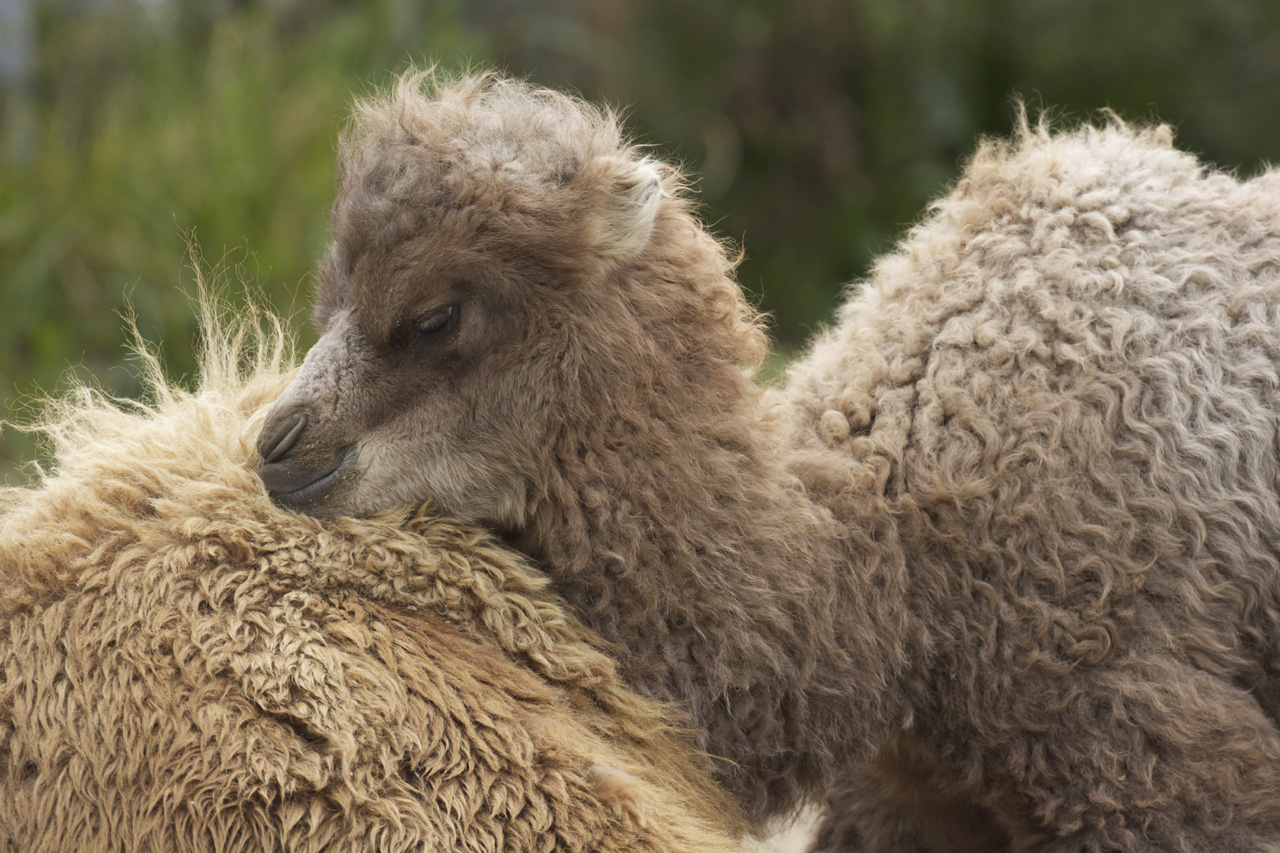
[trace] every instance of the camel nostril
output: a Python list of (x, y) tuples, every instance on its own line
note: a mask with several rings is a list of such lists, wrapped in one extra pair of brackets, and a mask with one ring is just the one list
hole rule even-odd
[(263, 462), (267, 464), (277, 462), (290, 452), (307, 426), (308, 420), (306, 413), (302, 412), (293, 417), (274, 424), (269, 422), (259, 437), (258, 450)]

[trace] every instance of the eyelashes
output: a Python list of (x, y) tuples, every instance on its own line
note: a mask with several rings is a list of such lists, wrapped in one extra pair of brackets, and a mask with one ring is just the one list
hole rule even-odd
[(447, 305), (429, 312), (419, 320), (414, 328), (413, 343), (433, 343), (444, 339), (456, 328), (460, 314), (458, 305)]
[(436, 308), (413, 319), (405, 317), (398, 322), (386, 340), (386, 345), (393, 349), (403, 349), (440, 346), (452, 340), (459, 324), (460, 307), (457, 303)]

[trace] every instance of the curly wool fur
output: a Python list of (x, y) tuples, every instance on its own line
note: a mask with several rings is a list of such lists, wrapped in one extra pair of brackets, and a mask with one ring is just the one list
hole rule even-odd
[(1167, 127), (1135, 132), (1119, 124), (1056, 136), (1026, 127), (1015, 143), (984, 145), (961, 180), (841, 311), (840, 321), (791, 372), (786, 399), (800, 441), (794, 462), (815, 498), (852, 525), (872, 511), (897, 523), (875, 558), (904, 566), (904, 645), (913, 718), (907, 739), (934, 756), (935, 783), (983, 801), (1022, 845), (1056, 843), (1055, 849), (1280, 850), (1280, 458), (1280, 177), (1271, 172), (1247, 183), (1206, 169), (1173, 147)]
[[(344, 145), (332, 254), (321, 268), (317, 317), (323, 336), (264, 428), (262, 474), (280, 501), (323, 515), (365, 513), (433, 495), (449, 510), (491, 523), (542, 564), (583, 619), (619, 647), (623, 674), (646, 693), (684, 703), (709, 752), (729, 759), (720, 776), (756, 820), (824, 795), (830, 815), (818, 841), (829, 849), (1280, 851), (1280, 458), (1280, 176), (1241, 182), (1174, 150), (1167, 129), (1091, 128), (1056, 135), (1026, 126), (1014, 142), (985, 144), (956, 187), (878, 268), (778, 391), (751, 383), (764, 348), (758, 319), (742, 298), (724, 249), (698, 223), (675, 175), (625, 143), (613, 117), (561, 95), (484, 79), (427, 85), (410, 75), (389, 100), (366, 103)], [(418, 333), (441, 306), (454, 307), (447, 333)]]
[(273, 507), (253, 471), (253, 441), (267, 408), (287, 383), (279, 347), (261, 348), (247, 376), (238, 371), (239, 336), (214, 332), (199, 393), (167, 388), (153, 362), (154, 406), (125, 409), (86, 391), (62, 406), (48, 428), (56, 441), (56, 468), (37, 488), (4, 491), (0, 508), (0, 848), (27, 851), (91, 851), (730, 850), (741, 824), (655, 705), (626, 690), (588, 632), (566, 615), (539, 572), (479, 532), (419, 511), (327, 524)]

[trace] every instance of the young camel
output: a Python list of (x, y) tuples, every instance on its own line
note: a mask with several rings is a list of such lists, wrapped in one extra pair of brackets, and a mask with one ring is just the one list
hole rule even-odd
[(767, 345), (759, 320), (735, 284), (727, 252), (696, 220), (676, 172), (627, 144), (614, 117), (566, 96), (484, 76), (446, 83), (411, 73), (388, 99), (361, 103), (342, 145), (332, 249), (320, 268), (315, 319), (322, 335), (261, 432), (261, 476), (279, 504), (319, 516), (362, 515), (432, 499), (460, 518), (489, 525), (542, 564), (567, 602), (615, 646), (625, 675), (638, 689), (686, 707), (725, 783), (758, 821), (823, 796), (830, 812), (818, 844), (831, 849), (1280, 850), (1280, 459), (1280, 173), (1241, 183), (1173, 150), (1167, 129), (1087, 128), (1061, 137), (1024, 127), (1015, 143), (984, 145), (955, 189), (852, 297), (779, 392), (752, 382)]

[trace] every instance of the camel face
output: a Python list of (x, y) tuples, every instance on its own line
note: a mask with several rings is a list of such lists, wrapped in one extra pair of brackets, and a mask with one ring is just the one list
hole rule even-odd
[(330, 220), (334, 244), (319, 269), (315, 317), (321, 336), (261, 432), (259, 473), (278, 504), (319, 516), (363, 515), (431, 500), (460, 519), (511, 529), (521, 526), (527, 494), (554, 429), (572, 428), (578, 412), (594, 418), (601, 404), (578, 405), (583, 396), (629, 385), (633, 359), (622, 351), (646, 339), (621, 288), (619, 271), (645, 249), (665, 195), (662, 169), (621, 142), (615, 122), (567, 97), (533, 95), (520, 85), (477, 82), (429, 97), (402, 91), (394, 109), (368, 108), (341, 147), (338, 194)]
[(506, 266), (484, 251), (478, 228), (453, 234), (446, 213), (424, 231), (432, 238), (358, 242), (352, 249), (336, 242), (320, 273), (316, 320), (322, 336), (273, 410), (261, 435), (259, 472), (278, 504), (319, 516), (362, 515), (431, 498), (460, 519), (515, 524), (523, 502), (521, 448), (538, 438), (546, 402), (536, 389), (554, 387), (556, 379), (522, 346), (532, 328), (542, 323), (524, 293), (535, 286), (525, 271)]

